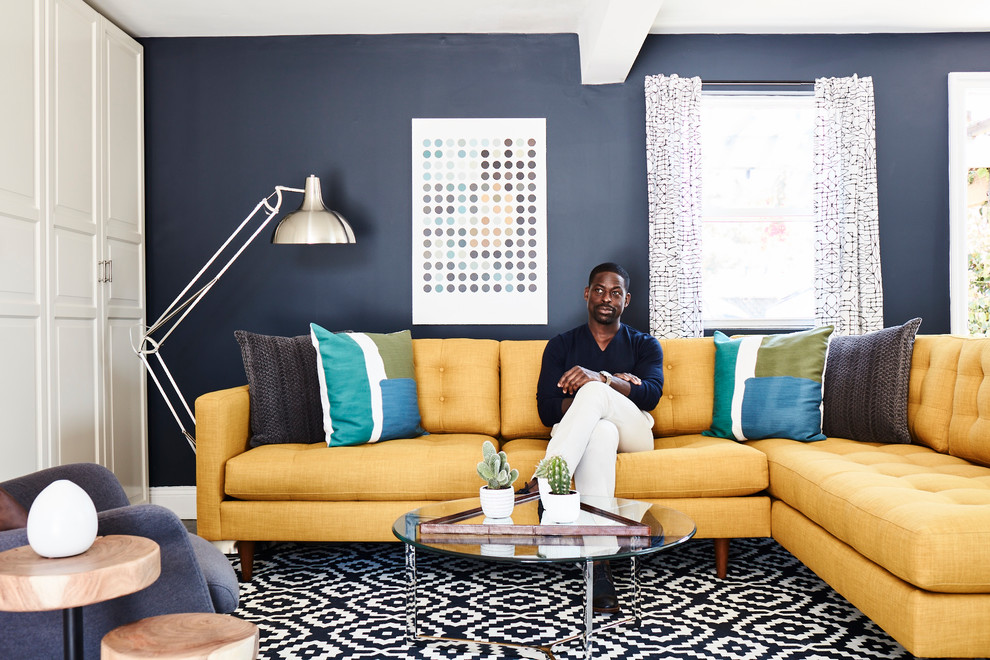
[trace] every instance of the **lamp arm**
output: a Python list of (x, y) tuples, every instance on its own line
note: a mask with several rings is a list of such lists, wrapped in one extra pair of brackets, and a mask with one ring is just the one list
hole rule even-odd
[[(177, 409), (177, 403), (181, 405), (192, 424), (195, 425), (195, 416), (168, 368), (160, 352), (162, 346), (175, 330), (223, 275), (280, 211), (283, 191), (303, 193), (302, 189), (276, 186), (274, 191), (258, 203), (182, 290), (154, 323), (132, 327), (130, 337), (132, 347), (165, 401), (168, 408), (194, 453), (196, 449), (195, 438), (186, 428)], [(213, 265), (263, 208), (267, 210), (266, 214), (260, 225), (243, 241), (234, 253), (214, 275), (193, 293), (188, 293), (201, 284)], [(167, 382), (168, 388), (156, 372), (156, 365)], [(136, 343), (134, 330), (140, 330), (140, 338)], [(154, 365), (148, 358), (153, 355), (157, 359)]]

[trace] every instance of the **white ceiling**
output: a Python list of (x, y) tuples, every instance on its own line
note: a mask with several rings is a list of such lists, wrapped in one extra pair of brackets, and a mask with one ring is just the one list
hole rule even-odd
[(647, 34), (704, 33), (829, 33), (990, 31), (990, 2), (984, 0), (819, 0), (813, 3), (791, 0), (170, 0), (86, 0), (134, 37), (237, 36), (328, 34), (501, 33), (574, 33), (579, 37), (583, 83), (621, 82), (628, 72)]

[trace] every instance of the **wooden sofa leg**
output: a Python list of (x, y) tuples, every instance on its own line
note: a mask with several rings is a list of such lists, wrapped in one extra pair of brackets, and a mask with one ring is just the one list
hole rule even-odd
[(241, 580), (248, 583), (252, 577), (255, 541), (238, 541), (237, 544), (241, 567)]
[(727, 575), (727, 570), (729, 551), (729, 538), (715, 538), (714, 543), (716, 570), (717, 577), (721, 579), (725, 579)]

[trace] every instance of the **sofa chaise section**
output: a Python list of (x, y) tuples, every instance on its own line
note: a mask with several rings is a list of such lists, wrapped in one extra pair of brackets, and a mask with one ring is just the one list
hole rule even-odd
[(766, 453), (770, 468), (770, 493), (773, 497), (773, 537), (916, 656), (983, 657), (990, 651), (990, 514), (990, 380), (990, 341), (925, 335), (916, 339), (910, 381), (908, 417), (914, 444), (882, 444), (837, 438), (806, 444), (779, 439), (753, 441), (748, 444)]

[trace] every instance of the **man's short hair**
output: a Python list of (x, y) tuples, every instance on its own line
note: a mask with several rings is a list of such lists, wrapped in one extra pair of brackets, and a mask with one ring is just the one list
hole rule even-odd
[(589, 276), (589, 286), (590, 286), (596, 275), (603, 272), (610, 272), (619, 275), (623, 280), (624, 287), (628, 293), (630, 285), (630, 277), (628, 272), (619, 264), (612, 262), (605, 262), (593, 268)]

